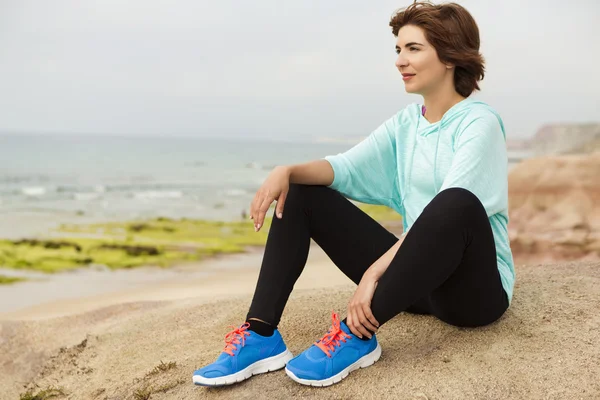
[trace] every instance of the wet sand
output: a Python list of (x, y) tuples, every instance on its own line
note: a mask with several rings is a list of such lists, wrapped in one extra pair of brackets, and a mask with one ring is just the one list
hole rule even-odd
[[(0, 287), (0, 320), (29, 320), (51, 318), (89, 311), (102, 307), (130, 302), (157, 301), (191, 298), (206, 298), (227, 297), (231, 292), (237, 295), (253, 293), (264, 250), (260, 248), (250, 248), (247, 253), (218, 256), (209, 260), (178, 265), (168, 268), (147, 267), (113, 271), (88, 269), (56, 274), (30, 274), (30, 281)], [(296, 287), (303, 288), (317, 288), (352, 283), (329, 260), (326, 254), (317, 246), (312, 245), (307, 267)], [(10, 270), (6, 270), (5, 274), (10, 274)]]

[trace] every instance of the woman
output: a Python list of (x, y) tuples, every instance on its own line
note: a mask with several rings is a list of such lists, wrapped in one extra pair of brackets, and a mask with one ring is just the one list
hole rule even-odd
[[(487, 325), (501, 317), (511, 302), (515, 276), (508, 235), (507, 157), (503, 124), (497, 113), (488, 105), (470, 98), (484, 75), (478, 27), (469, 12), (457, 4), (434, 5), (427, 3), (416, 3), (394, 14), (390, 22), (396, 40), (396, 66), (402, 75), (406, 91), (423, 96), (423, 105), (409, 105), (384, 123), (366, 139), (347, 152), (304, 164), (275, 168), (258, 191), (251, 206), (250, 215), (258, 232), (272, 201), (277, 204), (255, 293), (245, 323), (227, 335), (225, 350), (214, 363), (194, 372), (193, 382), (200, 385), (226, 385), (246, 379), (253, 375), (286, 367), (287, 376), (300, 383), (315, 386), (326, 386), (338, 382), (354, 370), (372, 365), (382, 353), (375, 334), (389, 320), (403, 311), (432, 315), (449, 324), (472, 327)], [(311, 238), (324, 250), (339, 269), (359, 286), (348, 304), (346, 317), (342, 322), (334, 312), (329, 332), (294, 359), (277, 328), (288, 297), (306, 262)], [(399, 239), (352, 204), (347, 198), (367, 203), (387, 205), (403, 215), (404, 233)]]

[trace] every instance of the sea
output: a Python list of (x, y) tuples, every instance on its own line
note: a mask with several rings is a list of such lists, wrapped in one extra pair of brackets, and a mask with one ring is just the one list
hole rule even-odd
[(274, 166), (304, 162), (349, 149), (351, 144), (299, 141), (173, 137), (128, 137), (73, 135), (0, 135), (0, 214), (33, 213), (53, 214), (64, 217), (73, 216), (99, 220), (130, 219), (161, 217), (178, 218), (182, 217), (226, 220), (239, 218), (249, 205), (255, 193)]
[(181, 137), (130, 137), (75, 135), (19, 135), (0, 135), (0, 236), (18, 236), (34, 227), (44, 227), (48, 224), (143, 219), (158, 217), (177, 218), (197, 218), (217, 220), (239, 220), (247, 210), (255, 193), (274, 166), (304, 162), (345, 151), (354, 145), (348, 142), (290, 141), (281, 140)]

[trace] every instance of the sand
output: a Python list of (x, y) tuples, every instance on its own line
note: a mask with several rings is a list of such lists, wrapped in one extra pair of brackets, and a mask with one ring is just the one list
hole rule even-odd
[[(600, 264), (587, 262), (549, 265), (517, 266), (518, 278), (512, 307), (499, 321), (484, 328), (469, 329), (452, 327), (431, 317), (403, 313), (382, 327), (378, 335), (383, 351), (381, 359), (371, 367), (354, 372), (342, 382), (329, 388), (311, 388), (294, 383), (282, 371), (256, 376), (243, 383), (223, 388), (196, 387), (191, 382), (192, 371), (215, 359), (222, 349), (224, 336), (231, 325), (243, 322), (257, 277), (259, 256), (252, 254), (210, 261), (219, 273), (185, 282), (149, 286), (133, 291), (105, 293), (86, 298), (57, 301), (0, 315), (0, 395), (0, 399), (17, 399), (26, 388), (60, 386), (68, 399), (133, 399), (145, 389), (152, 391), (150, 399), (280, 399), (292, 397), (336, 399), (600, 399)], [(332, 308), (343, 314), (346, 303), (353, 291), (353, 286), (320, 251), (313, 251), (306, 269), (290, 299), (279, 328), (293, 354), (300, 353), (328, 330)], [(151, 374), (162, 361), (175, 367)], [(226, 268), (230, 263), (245, 263), (247, 267)]]

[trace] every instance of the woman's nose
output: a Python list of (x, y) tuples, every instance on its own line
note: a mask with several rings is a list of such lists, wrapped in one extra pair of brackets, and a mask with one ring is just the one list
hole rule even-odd
[(400, 53), (397, 58), (395, 62), (396, 67), (399, 68), (405, 67), (409, 64), (408, 63), (405, 57)]

